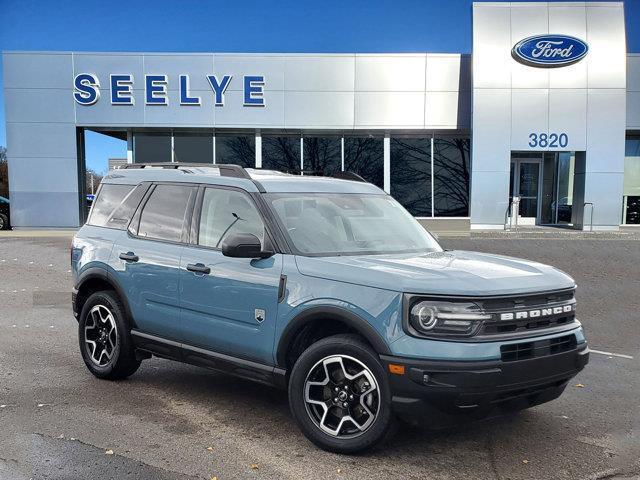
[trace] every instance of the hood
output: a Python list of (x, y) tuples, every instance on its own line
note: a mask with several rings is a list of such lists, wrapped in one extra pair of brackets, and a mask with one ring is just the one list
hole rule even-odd
[(575, 283), (572, 278), (555, 268), (532, 261), (497, 255), (464, 251), (445, 251), (422, 254), (342, 256), (326, 257), (295, 257), (300, 274), (321, 278), (408, 293), (466, 296), (480, 296), (503, 295), (540, 292), (574, 287)]

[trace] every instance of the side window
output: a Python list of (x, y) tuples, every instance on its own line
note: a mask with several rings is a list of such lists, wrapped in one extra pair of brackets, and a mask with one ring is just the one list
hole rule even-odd
[(114, 211), (122, 202), (125, 198), (133, 189), (135, 185), (102, 184), (94, 204), (92, 208), (90, 217), (88, 223), (95, 226), (105, 226), (109, 218)]
[(177, 242), (181, 240), (186, 211), (191, 193), (193, 188), (188, 186), (170, 185), (157, 185), (145, 205), (141, 213), (138, 231), (138, 236)]
[(149, 184), (143, 184), (137, 186), (135, 189), (128, 193), (119, 206), (115, 209), (106, 222), (106, 226), (112, 228), (124, 230), (128, 225), (140, 202), (148, 189)]
[(263, 247), (265, 231), (264, 224), (257, 209), (248, 195), (234, 190), (207, 188), (204, 193), (199, 228), (199, 236), (198, 241), (199, 245), (216, 248), (220, 248), (225, 238), (231, 235), (241, 233), (250, 233), (259, 238)]

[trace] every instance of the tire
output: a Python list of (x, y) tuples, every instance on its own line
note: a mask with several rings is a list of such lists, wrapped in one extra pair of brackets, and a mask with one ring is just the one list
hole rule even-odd
[(133, 374), (140, 366), (141, 360), (136, 359), (135, 351), (131, 337), (129, 323), (126, 317), (125, 311), (117, 295), (112, 291), (107, 290), (94, 293), (88, 298), (83, 307), (80, 315), (78, 335), (81, 354), (86, 366), (93, 375), (101, 379), (116, 380), (123, 379)]
[(371, 448), (386, 438), (392, 430), (394, 419), (391, 408), (391, 397), (388, 379), (376, 353), (358, 335), (342, 334), (322, 339), (305, 350), (295, 363), (289, 380), (288, 393), (291, 411), (299, 427), (308, 439), (322, 449), (336, 453), (351, 454)]
[(3, 214), (0, 213), (0, 230), (10, 229), (9, 228), (9, 221), (7, 216)]

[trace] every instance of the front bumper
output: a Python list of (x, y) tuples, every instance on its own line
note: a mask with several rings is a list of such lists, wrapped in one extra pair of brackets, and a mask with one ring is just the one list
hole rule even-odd
[(437, 426), (448, 425), (468, 416), (479, 418), (529, 407), (555, 399), (562, 393), (568, 381), (583, 369), (589, 360), (589, 350), (585, 341), (572, 350), (547, 356), (515, 361), (427, 361), (388, 356), (380, 356), (388, 372), (390, 364), (405, 365), (405, 375), (389, 374), (393, 408), (399, 416), (410, 423)]

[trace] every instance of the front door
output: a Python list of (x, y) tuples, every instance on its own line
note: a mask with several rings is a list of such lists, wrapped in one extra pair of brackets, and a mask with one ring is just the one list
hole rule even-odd
[(194, 223), (199, 227), (192, 232), (191, 245), (184, 249), (181, 260), (180, 283), (181, 324), (183, 329), (184, 355), (200, 355), (192, 347), (243, 358), (265, 364), (273, 364), (273, 346), (278, 304), (278, 291), (282, 266), (282, 255), (278, 254), (266, 259), (233, 258), (224, 256), (221, 251), (222, 242), (231, 234), (250, 233), (260, 238), (264, 250), (267, 236), (264, 223), (253, 199), (245, 192), (237, 189), (220, 187), (207, 187), (200, 190), (194, 214)]
[(518, 215), (517, 224), (522, 225), (536, 225), (539, 214), (539, 202), (541, 171), (541, 159), (531, 158), (512, 158), (511, 165), (511, 184), (510, 193), (512, 201), (518, 201)]

